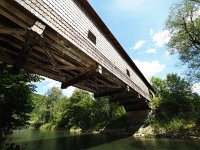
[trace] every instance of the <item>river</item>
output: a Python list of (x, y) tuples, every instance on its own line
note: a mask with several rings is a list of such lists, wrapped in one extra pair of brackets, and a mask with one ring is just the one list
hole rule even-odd
[(125, 137), (111, 136), (107, 136), (99, 134), (86, 134), (70, 133), (66, 131), (49, 131), (31, 130), (27, 130), (17, 130), (11, 135), (7, 138), (7, 143), (14, 143), (20, 145), (20, 150), (77, 150), (81, 149), (96, 150), (142, 150), (146, 149), (151, 150), (189, 150), (200, 150), (200, 142), (196, 140), (167, 139), (163, 138), (158, 139), (150, 138), (141, 138)]

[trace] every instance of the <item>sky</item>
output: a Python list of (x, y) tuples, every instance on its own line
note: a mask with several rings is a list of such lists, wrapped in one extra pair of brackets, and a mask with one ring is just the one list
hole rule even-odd
[[(172, 73), (176, 73), (184, 78), (184, 73), (186, 68), (182, 66), (178, 59), (178, 55), (171, 55), (168, 53), (166, 45), (170, 38), (169, 31), (165, 29), (165, 22), (167, 18), (170, 11), (170, 8), (173, 4), (178, 2), (180, 0), (88, 0), (97, 13), (102, 19), (107, 26), (125, 50), (147, 79), (148, 81), (152, 76), (156, 76), (161, 78), (165, 78), (167, 74)], [(42, 82), (35, 84), (38, 86), (37, 93), (41, 94), (45, 94), (49, 88), (55, 86), (60, 87), (60, 83), (47, 78)], [(70, 87), (62, 92), (67, 96), (71, 96), (71, 95), (75, 87)], [(196, 89), (194, 86), (194, 90), (199, 91), (200, 87), (200, 84), (196, 84)]]

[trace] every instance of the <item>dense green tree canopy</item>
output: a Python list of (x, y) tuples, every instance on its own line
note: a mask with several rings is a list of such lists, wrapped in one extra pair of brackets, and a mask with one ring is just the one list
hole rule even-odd
[(169, 50), (172, 54), (177, 52), (179, 54), (179, 58), (184, 65), (185, 63), (188, 67), (188, 71), (187, 73), (191, 78), (199, 81), (200, 79), (200, 1), (198, 0), (183, 0), (182, 2), (175, 5), (172, 9), (169, 16), (167, 21), (166, 22), (166, 28), (170, 31), (171, 35), (171, 38), (168, 44), (168, 46)]
[(94, 99), (88, 92), (78, 89), (73, 92), (72, 96), (68, 98), (62, 95), (62, 91), (58, 88), (54, 87), (49, 89), (46, 95), (44, 96), (34, 94), (32, 97), (35, 105), (35, 109), (32, 113), (32, 121), (35, 122), (35, 125), (42, 125), (48, 128), (58, 128), (62, 127), (67, 128), (71, 128), (91, 129), (89, 128), (96, 129), (103, 128), (111, 122), (119, 118), (125, 114), (125, 110), (121, 105), (121, 107), (114, 103), (110, 104), (108, 99), (104, 98)]
[(197, 121), (198, 121), (200, 112), (199, 113), (200, 105), (200, 96), (192, 91), (192, 85), (187, 81), (175, 74), (168, 74), (166, 78), (167, 79), (162, 79), (154, 77), (150, 80), (153, 86), (156, 91), (156, 97), (152, 100), (151, 105), (157, 117), (161, 119), (169, 119), (174, 117), (178, 117), (186, 119), (193, 119)]
[(28, 113), (30, 113), (31, 112), (33, 107), (30, 95), (35, 90), (35, 86), (30, 82), (35, 82), (40, 80), (39, 76), (32, 74), (29, 73), (24, 70), (20, 70), (18, 74), (17, 75), (13, 74), (13, 68), (11, 65), (3, 64), (5, 63), (0, 63), (0, 132), (14, 128), (18, 126), (26, 124), (29, 117)]

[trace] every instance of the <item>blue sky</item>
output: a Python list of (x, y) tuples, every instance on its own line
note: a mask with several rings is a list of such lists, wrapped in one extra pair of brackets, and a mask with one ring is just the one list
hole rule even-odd
[[(93, 7), (117, 39), (128, 54), (133, 60), (148, 80), (153, 76), (164, 78), (168, 73), (176, 73), (180, 75), (180, 76), (184, 76), (184, 68), (180, 64), (176, 55), (171, 56), (167, 51), (166, 44), (170, 38), (169, 31), (165, 30), (164, 25), (170, 10), (170, 6), (180, 0), (88, 0)], [(53, 86), (60, 86), (60, 83), (49, 79), (47, 79), (42, 82), (37, 84), (37, 93), (44, 94), (47, 90)], [(65, 95), (70, 96), (74, 89), (72, 86), (68, 89), (63, 91)]]

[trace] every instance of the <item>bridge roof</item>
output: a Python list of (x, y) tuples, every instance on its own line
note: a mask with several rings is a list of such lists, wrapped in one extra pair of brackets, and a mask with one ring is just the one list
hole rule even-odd
[(93, 8), (89, 3), (87, 0), (74, 0), (76, 1), (81, 5), (90, 16), (99, 28), (104, 32), (107, 37), (112, 43), (116, 48), (121, 55), (130, 66), (140, 77), (143, 80), (147, 87), (149, 87), (153, 92), (154, 90), (150, 84), (138, 68), (133, 61), (129, 56), (121, 45), (111, 32), (99, 16)]

